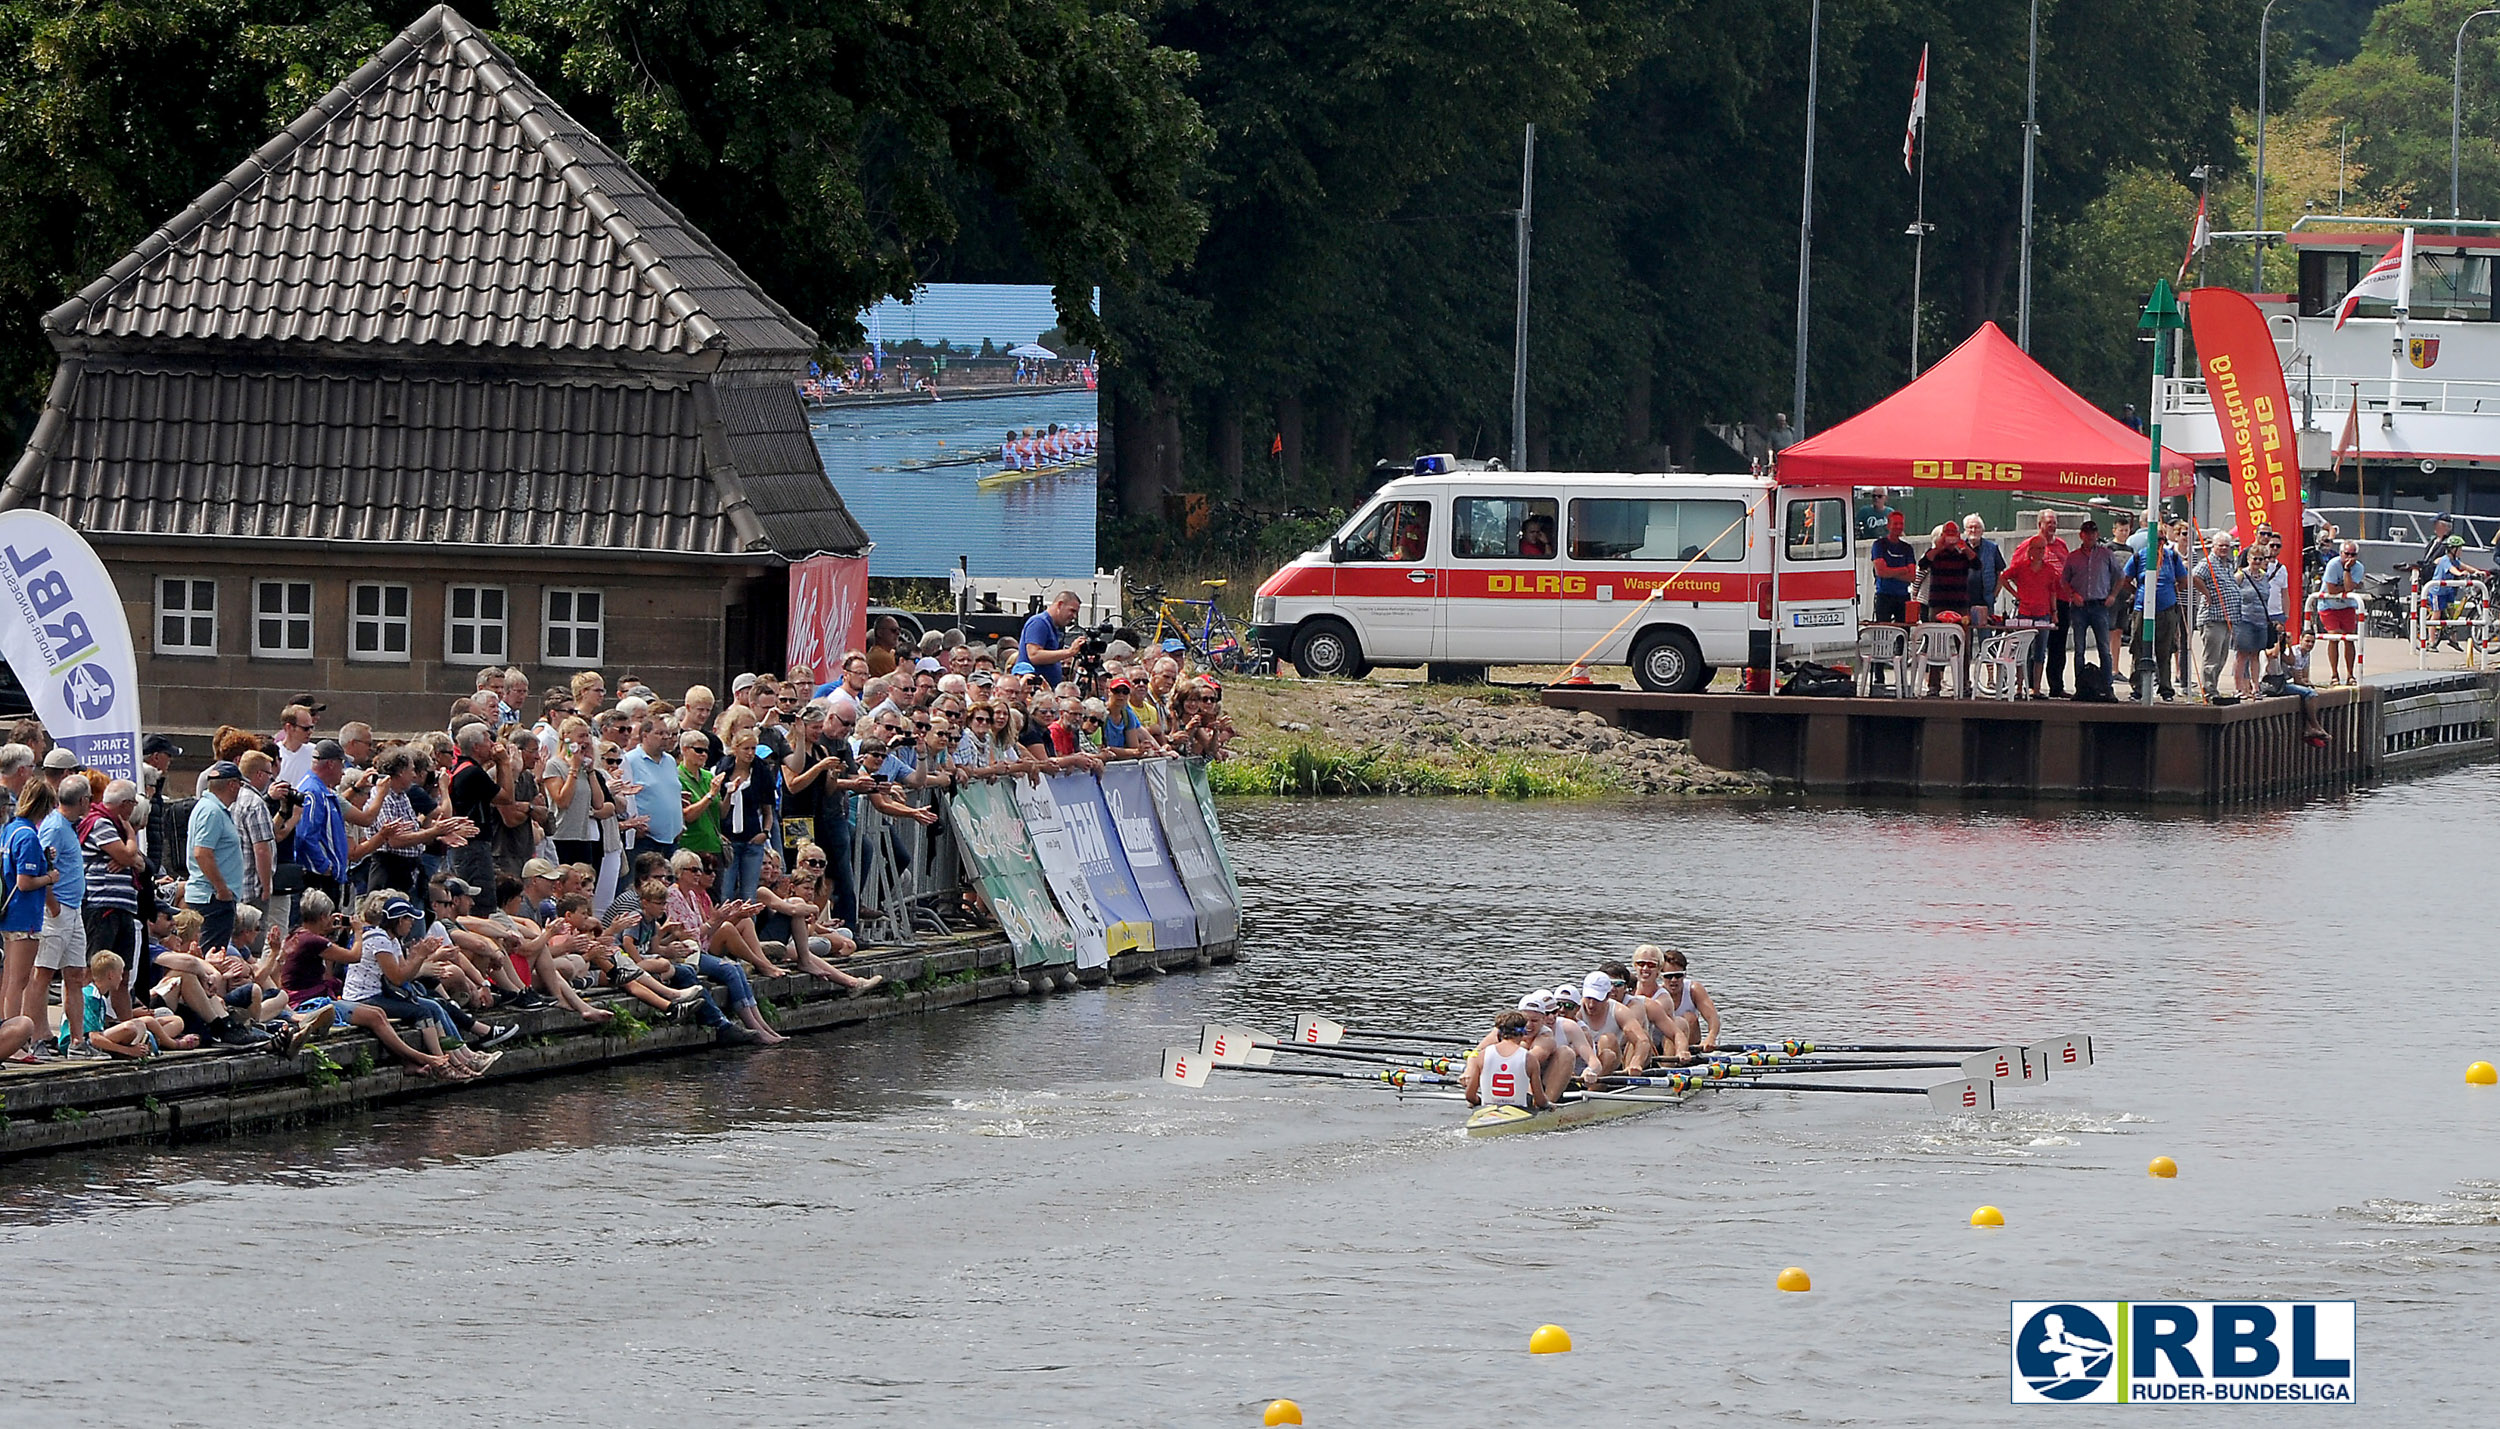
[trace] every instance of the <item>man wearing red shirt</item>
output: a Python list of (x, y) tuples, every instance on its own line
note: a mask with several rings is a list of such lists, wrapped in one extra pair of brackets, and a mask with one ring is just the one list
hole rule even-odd
[[(2028, 618), (2033, 612), (2031, 598), (2023, 594), (2021, 579), (2016, 576), (2016, 569), (2045, 567), (2049, 573), (2048, 586), (2052, 604), (2047, 616), (2051, 623), (2044, 642), (2035, 642), (2034, 655), (2045, 660), (2050, 698), (2065, 698), (2065, 661), (2070, 611), (2062, 596), (2065, 561), (2070, 549), (2058, 536), (2058, 515), (2051, 509), (2038, 513), (2036, 534), (2018, 545), (2010, 559), (2006, 579), (2015, 583), (2019, 600), (2023, 601), (2020, 614)], [(2034, 663), (2030, 675), (2036, 694), (2040, 666)]]

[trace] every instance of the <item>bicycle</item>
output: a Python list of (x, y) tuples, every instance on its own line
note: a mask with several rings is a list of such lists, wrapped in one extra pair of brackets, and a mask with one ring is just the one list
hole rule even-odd
[(1146, 648), (1171, 653), (1185, 652), (1204, 668), (1238, 674), (1265, 675), (1275, 672), (1274, 653), (1248, 639), (1221, 608), (1215, 596), (1228, 582), (1220, 578), (1200, 582), (1212, 592), (1207, 598), (1191, 599), (1170, 596), (1156, 586), (1140, 585), (1135, 593), (1140, 602), (1152, 601), (1157, 617)]

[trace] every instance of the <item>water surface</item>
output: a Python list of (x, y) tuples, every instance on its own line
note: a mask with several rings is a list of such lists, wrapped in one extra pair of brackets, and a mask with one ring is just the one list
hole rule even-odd
[[(1315, 1426), (1643, 1420), (1673, 1425), (2006, 1423), (2006, 1301), (2017, 1298), (2358, 1298), (2360, 1423), (2467, 1424), (2492, 1382), (2486, 1327), (2500, 1311), (2500, 1093), (2463, 1084), (2467, 1061), (2500, 1056), (2477, 859), (2500, 835), (2500, 771), (2487, 767), (2226, 823), (2088, 811), (2034, 816), (1841, 806), (1506, 805), (1454, 800), (1230, 805), (1226, 819), (1257, 921), (1239, 966), (692, 1060), (562, 1079), (222, 1145), (41, 1160), (9, 1168), (0, 1196), (0, 1250), (22, 1273), (8, 1424), (106, 1423), (134, 1402), (173, 1425), (255, 1425), (296, 1404), (346, 1423), (1253, 1425), (1268, 1398), (1297, 1398)], [(1906, 1099), (1731, 1093), (1584, 1131), (1466, 1144), (1449, 1105), (1370, 1088), (1238, 1075), (1193, 1092), (1154, 1081), (1155, 1052), (1213, 1018), (1281, 1028), (1306, 1007), (1377, 1025), (1452, 1029), (1645, 938), (1685, 946), (1741, 1036), (1981, 1041), (2092, 1031), (2102, 1065), (1957, 1121)], [(2255, 1424), (2265, 1410), (2163, 1406), (2165, 1422)], [(1576, 1353), (1531, 1360), (1526, 1335), (1547, 1320), (1571, 1329)], [(1787, 1264), (1812, 1271), (1812, 1295), (1771, 1288)], [(2002, 1232), (1966, 1227), (1981, 1202), (2006, 1210)], [(2176, 1182), (2143, 1174), (2156, 1153), (2179, 1160)]]
[[(1096, 393), (1084, 391), (954, 399), (932, 404), (834, 407), (810, 410), (809, 426), (830, 480), (873, 541), (871, 573), (883, 577), (942, 577), (966, 557), (974, 574), (998, 577), (1070, 577), (1094, 572), (1098, 483), (1090, 465), (983, 489), (978, 479), (1000, 471), (994, 455), (1009, 430), (1092, 425), (1097, 421)], [(992, 459), (965, 465), (960, 457), (986, 451)]]

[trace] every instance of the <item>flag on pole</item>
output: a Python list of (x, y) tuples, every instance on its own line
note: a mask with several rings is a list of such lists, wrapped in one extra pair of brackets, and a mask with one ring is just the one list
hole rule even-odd
[(2335, 444), (2331, 462), (2332, 468), (2340, 471), (2347, 454), (2358, 457), (2362, 443), (2359, 401), (2357, 395), (2357, 384), (2354, 384), (2354, 401), (2346, 422)]
[(2199, 201), (2191, 231), (2190, 241), (2174, 282), (2184, 283), (2190, 266), (2199, 252), (2209, 244), (2211, 235), (2207, 212), (2207, 200), (2204, 193), (2200, 192)]
[(1927, 80), (1928, 46), (1923, 45), (1912, 95), (1904, 138), (1903, 159), (1905, 172), (1913, 172), (1913, 162), (1916, 149), (1927, 115)]
[(2393, 302), (2402, 295), (2403, 243), (2400, 239), (2365, 276), (2346, 294), (2339, 310), (2336, 326), (2338, 331), (2355, 311), (2360, 301), (2366, 298), (2384, 299)]

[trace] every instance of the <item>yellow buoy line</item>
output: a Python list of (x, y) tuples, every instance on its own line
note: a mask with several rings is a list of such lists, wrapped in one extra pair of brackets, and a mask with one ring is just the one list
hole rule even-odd
[[(2093, 1066), (2093, 1039), (2078, 1032), (2027, 1045), (1826, 1043), (1798, 1040), (1746, 1045), (1702, 1054), (1684, 1065), (1589, 1077), (1576, 1075), (1560, 1098), (1474, 1106), (1459, 1129), (1469, 1138), (1558, 1129), (1635, 1115), (1680, 1102), (1701, 1089), (1736, 1089), (1921, 1096), (1943, 1115), (1982, 1114), (1993, 1112), (1998, 1088), (2043, 1085), (2052, 1070), (2081, 1070)], [(1197, 1048), (1166, 1047), (1161, 1074), (1168, 1084), (1197, 1088), (1219, 1071), (1386, 1085), (1405, 1096), (1470, 1100), (1463, 1088), (1473, 1050), (1459, 1052), (1469, 1039), (1445, 1033), (1356, 1032), (1340, 1022), (1305, 1012), (1288, 1038), (1237, 1025), (1206, 1024)], [(1794, 1080), (1797, 1074), (1840, 1074), (1946, 1068), (1962, 1075), (1935, 1085), (1906, 1086)], [(1939, 1054), (1958, 1054), (1958, 1060), (1914, 1060)]]

